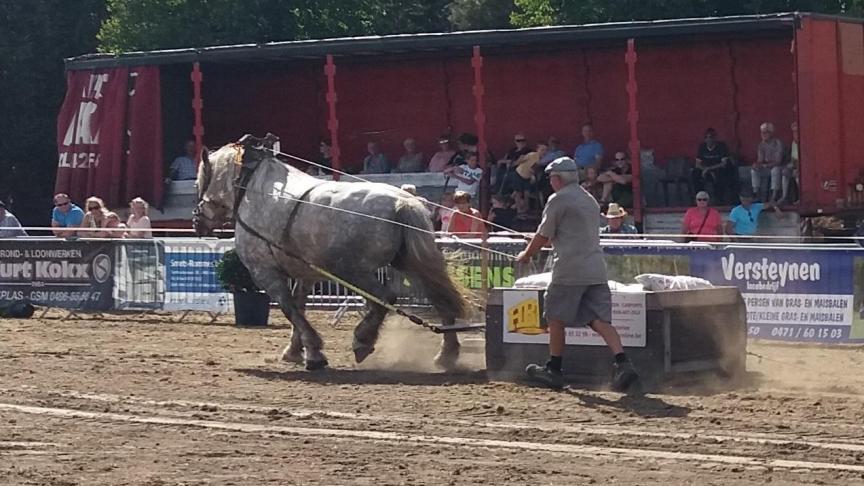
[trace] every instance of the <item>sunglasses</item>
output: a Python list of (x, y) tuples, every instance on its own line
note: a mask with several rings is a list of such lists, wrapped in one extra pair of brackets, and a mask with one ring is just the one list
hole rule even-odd
[(55, 207), (61, 207), (68, 206), (69, 204), (69, 202), (65, 202), (63, 203), (55, 204)]
[(615, 160), (618, 161), (624, 161), (628, 159), (624, 158), (620, 158), (616, 157)]
[(706, 201), (706, 202), (710, 199), (704, 198), (697, 198), (696, 201)]
[(527, 141), (526, 139), (515, 139), (514, 141), (517, 143), (523, 143)]
[(90, 206), (86, 209), (93, 211), (91, 210), (98, 210), (101, 208), (98, 206)]

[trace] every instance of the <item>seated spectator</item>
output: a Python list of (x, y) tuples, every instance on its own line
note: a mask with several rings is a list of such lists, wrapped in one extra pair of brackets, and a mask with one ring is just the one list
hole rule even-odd
[(428, 200), (418, 194), (416, 186), (413, 184), (403, 184), (402, 184), (399, 189), (409, 194), (415, 198), (423, 204), (430, 213), (430, 217), (433, 212), (434, 212), (434, 208)]
[(438, 139), (438, 151), (434, 154), (430, 160), (428, 167), (428, 172), (442, 172), (446, 169), (450, 162), (455, 157), (456, 152), (450, 148), (449, 136), (443, 135)]
[(582, 132), (583, 142), (576, 147), (574, 154), (574, 160), (580, 168), (584, 169), (588, 167), (594, 167), (599, 169), (602, 164), (604, 153), (604, 148), (600, 142), (596, 140), (593, 125), (590, 123), (585, 123), (582, 128)]
[(682, 223), (681, 234), (686, 235), (697, 235), (694, 237), (685, 237), (685, 241), (720, 241), (720, 237), (723, 233), (723, 228), (722, 219), (719, 213), (716, 209), (709, 207), (709, 194), (705, 191), (701, 191), (696, 194), (696, 207), (689, 208), (685, 214)]
[[(332, 142), (328, 139), (323, 139), (319, 145), (319, 150), (320, 156), (318, 162), (321, 166), (325, 166), (327, 168), (332, 168)], [(330, 171), (326, 169), (321, 167), (317, 167), (318, 171), (318, 175), (325, 175), (330, 173)]]
[(453, 208), (455, 207), (454, 196), (454, 192), (445, 192), (442, 196), (440, 203), (442, 207), (438, 207), (434, 213), (433, 218), (433, 224), (437, 232), (438, 231), (445, 231), (454, 212)]
[[(793, 122), (790, 127), (792, 132), (792, 141), (789, 152), (789, 163), (784, 167), (782, 175), (782, 196), (777, 204), (782, 204), (788, 200), (790, 181), (794, 179), (796, 186), (796, 194), (800, 194), (799, 156), (799, 132), (797, 122)], [(797, 200), (793, 203), (797, 204)]]
[(503, 159), (497, 161), (493, 172), (494, 180), (492, 192), (502, 194), (509, 194), (515, 189), (512, 185), (518, 176), (515, 172), (516, 162), (523, 156), (531, 152), (531, 150), (528, 146), (526, 137), (522, 133), (517, 133), (514, 137), (514, 145), (507, 153)]
[(748, 189), (744, 189), (740, 195), (740, 205), (734, 207), (730, 212), (729, 219), (726, 224), (726, 234), (734, 236), (754, 236), (758, 231), (758, 222), (761, 212), (765, 209), (774, 208), (777, 213), (781, 212), (774, 202), (760, 203), (754, 203), (754, 193)]
[(602, 200), (603, 192), (603, 184), (598, 181), (597, 169), (593, 167), (590, 167), (585, 170), (585, 180), (580, 185), (595, 198), (598, 202)]
[(400, 158), (396, 168), (395, 168), (393, 172), (398, 173), (413, 173), (424, 172), (424, 163), (423, 154), (416, 151), (416, 141), (412, 138), (408, 138), (404, 140), (403, 145), (405, 152)]
[(79, 236), (85, 237), (96, 238), (102, 237), (105, 233), (100, 231), (106, 224), (108, 211), (103, 201), (99, 197), (92, 196), (85, 201), (85, 206), (87, 210), (80, 227), (85, 229), (79, 232)]
[[(62, 193), (54, 195), (54, 208), (52, 212), (52, 217), (51, 226), (56, 229), (53, 230), (54, 236), (66, 238), (77, 235), (77, 228), (79, 228), (84, 218), (84, 211), (79, 207), (70, 201), (69, 196)], [(58, 229), (60, 228), (75, 228), (73, 229)]]
[(603, 215), (607, 220), (607, 225), (602, 227), (599, 232), (602, 234), (638, 234), (638, 230), (632, 225), (624, 222), (624, 218), (629, 214), (622, 207), (615, 203), (610, 203), (607, 212)]
[(149, 204), (144, 199), (137, 197), (130, 202), (130, 215), (127, 221), (127, 227), (131, 230), (128, 234), (129, 238), (152, 238), (152, 233), (147, 230), (151, 229), (151, 222), (148, 215), (149, 209)]
[(173, 180), (177, 181), (188, 180), (195, 180), (197, 177), (197, 170), (195, 162), (195, 141), (189, 139), (184, 146), (184, 155), (175, 158), (169, 169), (169, 176), (166, 180), (167, 183)]
[(451, 167), (444, 171), (457, 180), (457, 193), (461, 191), (467, 194), (473, 199), (477, 197), (481, 180), (483, 175), (483, 169), (479, 167), (478, 156), (475, 152), (467, 156), (466, 163), (457, 167)]
[(536, 172), (539, 162), (545, 155), (548, 150), (547, 142), (540, 142), (536, 146), (534, 151), (520, 157), (515, 163), (515, 171), (508, 173), (511, 178), (509, 185), (512, 189), (512, 195), (515, 201), (516, 209), (519, 214), (524, 215), (530, 211), (529, 202), (530, 193), (536, 191), (536, 183), (537, 179)]
[(27, 236), (27, 233), (22, 228), (21, 224), (13, 214), (7, 210), (6, 204), (0, 201), (0, 238), (9, 238), (21, 236)]
[(391, 166), (390, 162), (384, 154), (380, 150), (379, 144), (373, 140), (367, 143), (367, 150), (369, 155), (366, 156), (363, 163), (363, 174), (374, 174), (391, 173)]
[(691, 177), (694, 190), (699, 191), (706, 190), (706, 184), (710, 184), (720, 205), (732, 202), (728, 199), (733, 195), (737, 184), (738, 173), (737, 168), (733, 162), (726, 144), (718, 140), (716, 132), (713, 128), (708, 128), (705, 133), (703, 142), (699, 145)]
[(507, 196), (497, 194), (492, 196), (491, 202), (492, 206), (489, 213), (488, 220), (496, 225), (491, 227), (491, 231), (503, 231), (499, 226), (512, 230), (518, 212), (512, 208), (513, 201)]
[(560, 148), (560, 142), (558, 138), (554, 136), (550, 136), (547, 141), (547, 150), (539, 162), (539, 166), (543, 168), (551, 162), (558, 158), (563, 157), (567, 154)]
[(126, 238), (128, 234), (126, 231), (114, 231), (117, 230), (126, 230), (127, 226), (122, 222), (117, 214), (113, 212), (107, 212), (105, 216), (105, 224), (103, 228), (111, 231), (102, 231), (101, 237), (106, 238)]
[(476, 209), (471, 206), (471, 195), (465, 192), (457, 191), (454, 196), (454, 202), (457, 209), (453, 214), (445, 231), (449, 233), (464, 237), (480, 237), (485, 231), (485, 225), (481, 218), (481, 213)]
[(781, 190), (784, 159), (784, 147), (782, 141), (774, 136), (774, 124), (767, 122), (760, 126), (761, 141), (757, 149), (757, 159), (751, 168), (751, 183), (755, 196), (759, 197), (761, 189), (761, 182), (763, 177), (769, 177), (770, 196), (766, 200), (776, 202), (779, 198)]
[(616, 152), (614, 165), (611, 169), (606, 171), (599, 175), (597, 180), (603, 185), (603, 193), (600, 200), (601, 204), (607, 204), (613, 201), (624, 207), (632, 207), (633, 201), (632, 172), (631, 165), (626, 153), (622, 152)]

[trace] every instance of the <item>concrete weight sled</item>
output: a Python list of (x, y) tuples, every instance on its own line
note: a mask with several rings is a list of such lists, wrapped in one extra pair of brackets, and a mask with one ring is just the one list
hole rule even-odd
[[(625, 350), (641, 375), (644, 391), (657, 391), (667, 386), (685, 382), (691, 384), (721, 376), (733, 382), (745, 375), (747, 327), (745, 302), (736, 287), (718, 287), (709, 289), (642, 292), (613, 292), (613, 324), (621, 335)], [(486, 366), (490, 378), (511, 381), (524, 380), (524, 367), (530, 363), (544, 363), (548, 356), (548, 338), (542, 318), (544, 289), (527, 289), (496, 288), (491, 292), (486, 312)], [(600, 337), (588, 328), (572, 328), (567, 330), (567, 343), (564, 354), (565, 381), (576, 386), (601, 386), (610, 380), (612, 356)]]

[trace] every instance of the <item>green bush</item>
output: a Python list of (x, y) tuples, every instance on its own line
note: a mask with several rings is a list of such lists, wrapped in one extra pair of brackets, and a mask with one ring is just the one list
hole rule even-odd
[(240, 259), (235, 250), (232, 249), (225, 252), (220, 261), (216, 262), (215, 269), (216, 275), (223, 288), (232, 293), (257, 292), (261, 290), (255, 284), (250, 273)]

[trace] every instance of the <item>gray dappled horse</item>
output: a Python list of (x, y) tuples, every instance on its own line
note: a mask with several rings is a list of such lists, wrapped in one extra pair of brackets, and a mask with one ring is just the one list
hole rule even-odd
[[(304, 362), (308, 370), (323, 368), (328, 364), (322, 350), (322, 339), (304, 316), (305, 302), (313, 284), (323, 278), (309, 264), (315, 265), (390, 303), (395, 302), (395, 294), (377, 279), (376, 270), (389, 264), (406, 273), (413, 284), (420, 285), (446, 325), (465, 315), (466, 303), (447, 270), (445, 260), (432, 235), (388, 222), (392, 221), (426, 230), (432, 229), (428, 211), (421, 202), (401, 190), (386, 184), (325, 181), (310, 176), (275, 157), (272, 147), (277, 138), (269, 134), (264, 140), (246, 135), (237, 143), (224, 146), (212, 154), (203, 153), (197, 180), (199, 202), (193, 216), (193, 225), (198, 236), (210, 235), (230, 220), (234, 219), (236, 251), (257, 284), (276, 300), (293, 326), (291, 341), (280, 356), (286, 362)], [(387, 309), (379, 304), (367, 301), (368, 311), (354, 331), (353, 349), (356, 361), (361, 362), (372, 353)], [(435, 363), (445, 368), (454, 366), (460, 352), (456, 334), (446, 333)], [(346, 209), (357, 214), (335, 210), (328, 207)], [(289, 285), (289, 277), (296, 282), (293, 289)]]

